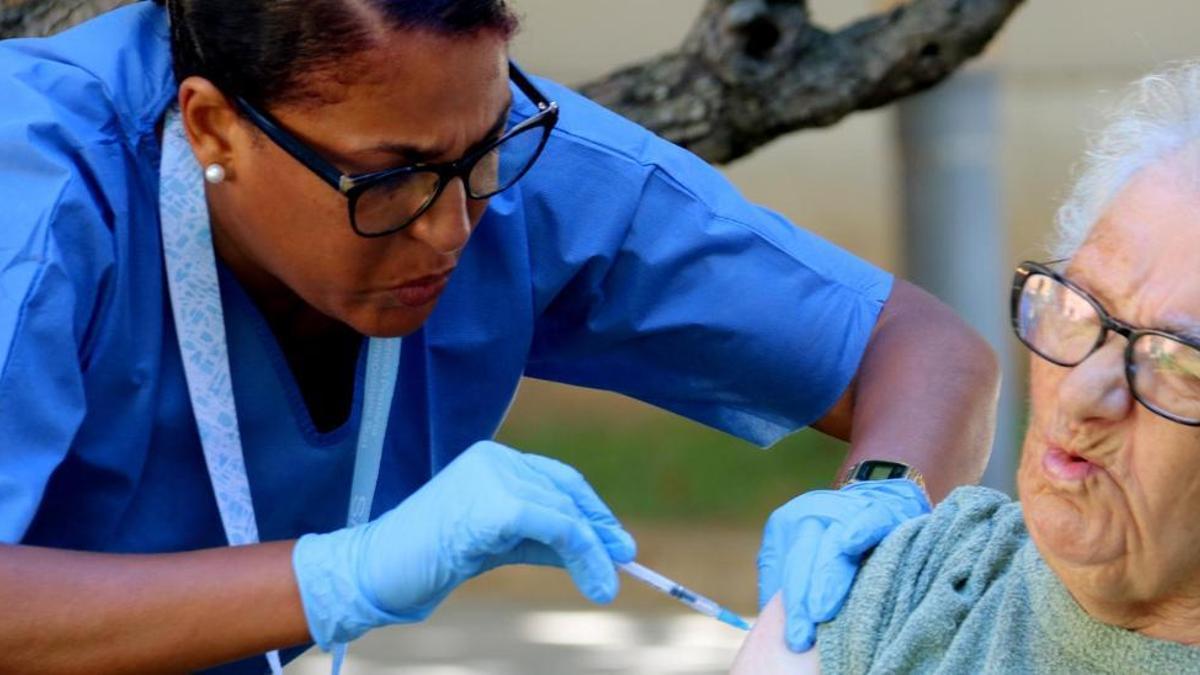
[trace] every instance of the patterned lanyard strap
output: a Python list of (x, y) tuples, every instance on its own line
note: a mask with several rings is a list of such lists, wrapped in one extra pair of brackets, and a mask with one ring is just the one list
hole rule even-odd
[[(233, 394), (223, 312), (201, 170), (188, 144), (178, 110), (169, 110), (164, 128), (160, 181), (160, 211), (163, 246), (171, 304), (189, 393), (210, 478), (226, 538), (232, 547), (257, 543), (259, 536), (244, 460)], [(347, 522), (348, 526), (360, 525), (369, 519), (398, 370), (401, 342), (399, 338), (374, 338), (369, 341), (362, 417), (357, 445)], [(273, 675), (283, 674), (277, 650), (266, 654)], [(345, 645), (335, 647), (333, 672), (338, 672), (345, 653)]]

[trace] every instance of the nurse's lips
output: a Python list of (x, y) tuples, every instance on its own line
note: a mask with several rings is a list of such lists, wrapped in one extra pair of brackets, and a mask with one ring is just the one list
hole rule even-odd
[(446, 285), (453, 269), (445, 272), (420, 278), (391, 289), (392, 295), (400, 304), (413, 308), (418, 308), (428, 305), (439, 297)]
[(1099, 466), (1078, 455), (1069, 452), (1059, 446), (1049, 445), (1044, 452), (1042, 460), (1042, 466), (1046, 474), (1056, 482), (1066, 484), (1078, 484), (1102, 469)]

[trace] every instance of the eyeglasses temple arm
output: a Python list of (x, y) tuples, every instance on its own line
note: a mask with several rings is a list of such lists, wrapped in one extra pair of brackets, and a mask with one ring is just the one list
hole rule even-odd
[(282, 149), (313, 172), (324, 181), (340, 192), (347, 193), (354, 185), (353, 181), (321, 156), (302, 144), (266, 113), (259, 110), (239, 96), (234, 99), (237, 106), (251, 121)]

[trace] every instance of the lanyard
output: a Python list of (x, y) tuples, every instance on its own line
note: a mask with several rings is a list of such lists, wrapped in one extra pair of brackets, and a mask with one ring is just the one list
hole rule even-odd
[[(232, 547), (257, 543), (259, 537), (236, 417), (222, 305), (201, 170), (187, 142), (179, 112), (172, 107), (165, 120), (160, 175), (160, 210), (163, 247), (171, 303), (187, 384), (209, 476), (226, 538)], [(360, 525), (369, 519), (398, 369), (401, 343), (400, 338), (371, 338), (368, 348), (364, 397), (346, 525)], [(278, 650), (266, 654), (273, 675), (283, 673)], [(335, 646), (333, 673), (338, 672), (345, 653), (345, 645)]]
[[(384, 438), (398, 371), (401, 343), (400, 338), (382, 339), (373, 338), (369, 343), (364, 388), (364, 401), (357, 446), (347, 519), (347, 526), (352, 527), (366, 523), (369, 519), (380, 466)], [(343, 644), (336, 644), (333, 649), (332, 675), (339, 675), (345, 656), (347, 645)]]

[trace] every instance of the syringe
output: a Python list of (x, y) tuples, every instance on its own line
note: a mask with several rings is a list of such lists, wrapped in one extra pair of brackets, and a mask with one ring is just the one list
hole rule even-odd
[(696, 593), (658, 573), (636, 562), (617, 564), (618, 568), (637, 579), (658, 590), (678, 600), (689, 607), (701, 613), (743, 630), (750, 630), (750, 625), (740, 616), (722, 607), (712, 600)]

